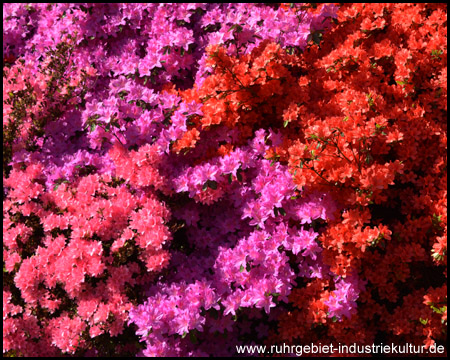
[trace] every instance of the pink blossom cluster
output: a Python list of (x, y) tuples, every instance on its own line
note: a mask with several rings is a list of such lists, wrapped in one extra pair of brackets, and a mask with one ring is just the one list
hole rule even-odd
[[(236, 345), (256, 331), (262, 339), (277, 316), (276, 307), (287, 300), (292, 288), (302, 278), (330, 278), (334, 275), (321, 260), (321, 245), (317, 240), (322, 224), (333, 217), (339, 205), (326, 193), (309, 193), (295, 186), (287, 166), (264, 157), (270, 146), (284, 141), (277, 131), (256, 126), (248, 141), (243, 142), (239, 129), (222, 125), (210, 128), (189, 152), (174, 151), (174, 143), (183, 139), (188, 125), (203, 115), (201, 102), (183, 99), (176, 91), (198, 87), (215, 70), (206, 66), (206, 46), (222, 45), (234, 56), (251, 53), (264, 39), (277, 43), (289, 51), (303, 51), (314, 35), (326, 30), (337, 9), (331, 4), (313, 13), (299, 6), (293, 11), (277, 5), (247, 4), (4, 4), (4, 75), (4, 177), (3, 228), (4, 287), (3, 294), (4, 353), (20, 356), (95, 355), (233, 355)], [(330, 317), (350, 314), (361, 289), (356, 276), (350, 283), (341, 280), (330, 304)], [(223, 155), (211, 153), (226, 143), (234, 148)]]
[[(149, 289), (147, 301), (130, 311), (130, 322), (138, 326), (137, 332), (148, 345), (141, 355), (148, 356), (198, 356), (208, 354), (206, 348), (213, 339), (219, 341), (220, 349), (213, 350), (225, 355), (234, 354), (233, 343), (249, 329), (245, 319), (254, 316), (256, 310), (262, 311), (265, 319), (273, 313), (272, 309), (282, 302), (286, 302), (299, 273), (303, 271), (306, 278), (330, 278), (334, 275), (323, 264), (320, 254), (322, 250), (316, 239), (318, 234), (312, 226), (312, 219), (326, 221), (333, 217), (338, 205), (328, 196), (317, 193), (302, 197), (302, 191), (294, 187), (288, 167), (263, 158), (265, 145), (276, 133), (260, 129), (247, 145), (236, 148), (230, 157), (215, 157), (182, 170), (174, 180), (175, 191), (183, 196), (178, 198), (183, 207), (173, 211), (174, 218), (182, 222), (184, 231), (175, 232), (174, 242), (184, 244), (174, 252), (168, 268), (170, 274)], [(258, 206), (265, 216), (256, 215), (248, 210)], [(360, 290), (351, 288), (352, 301), (357, 299)], [(278, 198), (273, 200), (275, 178), (277, 186)], [(215, 194), (213, 198), (200, 195), (208, 191)], [(224, 342), (220, 334), (233, 334)], [(212, 135), (205, 143), (217, 141)], [(260, 322), (253, 322), (253, 326), (260, 328)], [(298, 227), (292, 223), (306, 224)], [(235, 160), (231, 166), (228, 159)]]
[(342, 278), (335, 282), (336, 289), (332, 291), (329, 299), (323, 302), (328, 306), (329, 310), (328, 316), (330, 316), (336, 319), (341, 319), (344, 314), (349, 320), (352, 314), (356, 313), (356, 308), (357, 306), (356, 301), (359, 297), (359, 293), (365, 289), (365, 282), (361, 281), (358, 277), (352, 276), (344, 278)]

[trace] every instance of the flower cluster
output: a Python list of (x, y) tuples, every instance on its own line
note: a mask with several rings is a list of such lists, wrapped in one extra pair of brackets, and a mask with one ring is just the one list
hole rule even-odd
[(439, 4), (124, 4), (4, 4), (3, 57), (3, 234), (3, 349), (6, 356), (235, 356), (236, 345), (310, 342), (377, 344), (377, 340), (430, 346), (444, 341), (447, 321), (446, 274), (447, 255), (446, 118), (447, 85), (446, 6)]
[[(335, 274), (346, 278), (332, 284), (322, 281), (304, 289), (294, 290), (291, 300), (297, 309), (279, 322), (278, 333), (271, 338), (271, 342), (278, 343), (296, 338), (313, 341), (351, 343), (356, 339), (362, 344), (369, 344), (382, 337), (400, 345), (406, 342), (427, 346), (445, 341), (446, 325), (446, 297), (440, 297), (436, 306), (429, 298), (446, 290), (447, 238), (447, 155), (447, 114), (447, 56), (446, 9), (436, 4), (346, 4), (340, 7), (336, 26), (322, 36), (321, 44), (309, 47), (292, 68), (298, 75), (298, 86), (303, 96), (295, 96), (283, 115), (290, 133), (296, 134), (272, 152), (289, 163), (297, 186), (307, 185), (330, 194), (342, 207), (341, 216), (326, 227), (317, 240), (323, 245), (323, 261)], [(350, 320), (345, 318), (355, 310), (353, 289), (344, 297), (340, 292), (348, 287), (362, 292), (357, 302), (357, 310)], [(358, 282), (349, 281), (357, 273), (366, 283), (364, 292)], [(293, 316), (309, 325), (300, 327), (291, 321)], [(321, 310), (316, 317), (304, 302)], [(331, 319), (323, 327), (325, 311)], [(296, 92), (293, 86), (287, 94)]]
[[(242, 330), (241, 320), (252, 315), (256, 309), (262, 309), (266, 315), (281, 301), (286, 303), (295, 282), (297, 269), (302, 266), (305, 272), (313, 268), (314, 274), (308, 273), (308, 277), (331, 277), (329, 270), (323, 266), (320, 254), (322, 249), (316, 241), (318, 233), (313, 230), (311, 218), (326, 221), (333, 217), (337, 207), (333, 200), (320, 193), (302, 196), (303, 191), (297, 190), (286, 165), (273, 164), (263, 156), (267, 147), (264, 143), (265, 139), (269, 139), (276, 134), (259, 129), (246, 145), (237, 147), (226, 156), (217, 156), (182, 170), (174, 180), (174, 192), (178, 194), (173, 217), (183, 229), (175, 232), (173, 243), (176, 247), (164, 281), (160, 281), (149, 289), (149, 297), (147, 301), (130, 312), (130, 320), (138, 326), (138, 333), (146, 340), (147, 347), (143, 352), (144, 356), (195, 355), (208, 354), (211, 337), (219, 337), (226, 332), (235, 334), (225, 342), (221, 340), (222, 354), (234, 354), (233, 342)], [(205, 142), (210, 146), (218, 140), (212, 135)], [(203, 345), (199, 347), (193, 346), (192, 341)]]

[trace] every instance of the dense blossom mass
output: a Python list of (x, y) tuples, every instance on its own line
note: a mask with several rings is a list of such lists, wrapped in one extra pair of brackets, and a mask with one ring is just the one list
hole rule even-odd
[(119, 4), (3, 4), (3, 356), (235, 356), (237, 345), (271, 344), (413, 344), (428, 347), (445, 344), (447, 327), (447, 11), (446, 4), (209, 4)]

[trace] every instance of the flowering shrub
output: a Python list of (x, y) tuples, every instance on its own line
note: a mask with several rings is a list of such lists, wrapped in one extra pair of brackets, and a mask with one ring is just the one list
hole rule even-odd
[[(447, 58), (446, 9), (434, 4), (348, 4), (339, 8), (337, 25), (324, 36), (319, 46), (312, 46), (298, 59), (297, 70), (301, 73), (299, 83), (308, 100), (296, 108), (297, 119), (288, 123), (291, 133), (301, 134), (273, 151), (288, 162), (298, 186), (307, 185), (329, 192), (343, 207), (342, 216), (328, 223), (327, 229), (319, 235), (324, 263), (330, 266), (333, 273), (348, 278), (357, 274), (367, 282), (366, 291), (360, 294), (357, 313), (349, 319), (333, 322), (346, 304), (352, 304), (353, 295), (341, 296), (342, 283), (322, 281), (293, 291), (290, 299), (296, 307), (294, 311), (283, 315), (278, 328), (280, 334), (271, 338), (270, 342), (299, 339), (312, 341), (371, 344), (382, 338), (399, 344), (410, 343), (427, 346), (446, 339), (446, 303), (447, 225), (446, 88)], [(440, 294), (438, 307), (430, 298), (430, 293)], [(291, 319), (297, 319), (306, 325), (300, 327)], [(313, 313), (310, 306), (320, 309), (319, 315)]]
[(447, 236), (446, 193), (446, 7), (436, 4), (273, 4), (4, 4), (3, 131), (4, 137), (3, 264), (3, 349), (7, 356), (133, 356), (234, 356), (237, 345), (310, 342), (370, 344), (380, 342), (431, 344), (445, 341)]

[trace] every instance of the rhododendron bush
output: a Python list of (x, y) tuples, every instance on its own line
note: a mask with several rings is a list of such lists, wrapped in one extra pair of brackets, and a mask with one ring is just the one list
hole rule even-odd
[(447, 334), (447, 16), (445, 4), (3, 4), (3, 351), (5, 356), (236, 356), (236, 346), (258, 344), (409, 344), (430, 346), (445, 343)]

